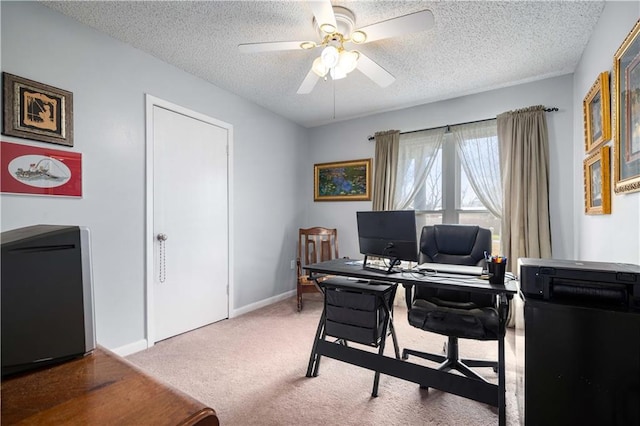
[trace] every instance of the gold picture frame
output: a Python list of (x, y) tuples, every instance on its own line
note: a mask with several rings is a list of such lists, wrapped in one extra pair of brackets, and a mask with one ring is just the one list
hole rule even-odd
[(360, 160), (314, 164), (314, 201), (366, 201), (371, 200), (371, 159), (358, 159)]
[(593, 84), (583, 101), (583, 108), (585, 132), (585, 151), (589, 153), (611, 138), (610, 101), (609, 76), (609, 72), (601, 72)]
[(640, 35), (640, 18), (614, 55), (613, 73), (614, 83), (614, 120), (615, 124), (614, 143), (614, 187), (615, 193), (624, 193), (640, 191)]
[(584, 180), (585, 202), (585, 214), (611, 214), (610, 175), (610, 150), (609, 146), (603, 146), (594, 154), (584, 160)]
[(7, 73), (3, 73), (3, 134), (32, 140), (69, 146), (73, 146), (73, 96), (71, 92)]

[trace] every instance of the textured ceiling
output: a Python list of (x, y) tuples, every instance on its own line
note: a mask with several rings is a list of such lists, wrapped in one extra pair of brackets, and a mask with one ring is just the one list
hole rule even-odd
[(306, 127), (311, 127), (332, 122), (465, 95), (573, 72), (604, 6), (604, 1), (435, 1), (333, 1), (334, 5), (348, 7), (356, 16), (356, 28), (425, 9), (433, 11), (436, 26), (430, 30), (365, 44), (358, 49), (395, 76), (396, 81), (383, 90), (356, 69), (343, 80), (320, 80), (310, 95), (295, 94), (320, 49), (241, 54), (236, 46), (241, 43), (319, 39), (312, 25), (313, 13), (305, 1), (180, 1), (104, 2), (88, 1), (46, 2), (45, 5), (216, 85), (239, 95)]

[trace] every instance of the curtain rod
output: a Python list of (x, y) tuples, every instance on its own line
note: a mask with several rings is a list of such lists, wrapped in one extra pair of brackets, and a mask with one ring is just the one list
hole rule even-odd
[[(438, 126), (430, 128), (408, 131), (404, 132), (400, 132), (400, 134), (407, 134), (425, 131), (438, 129), (443, 128), (448, 128), (452, 126), (456, 126), (461, 125), (477, 123), (486, 121), (495, 120), (495, 116), (494, 118), (490, 118), (486, 119), (471, 121), (449, 125)], [(554, 112), (560, 110), (556, 107), (550, 107), (543, 110), (546, 112)], [(367, 141), (371, 141), (376, 140), (374, 136), (369, 136)]]

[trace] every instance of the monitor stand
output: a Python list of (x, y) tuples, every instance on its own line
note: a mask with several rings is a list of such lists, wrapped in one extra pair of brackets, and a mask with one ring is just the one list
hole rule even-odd
[(369, 256), (365, 255), (363, 263), (363, 269), (371, 271), (379, 272), (388, 274), (401, 272), (393, 267), (400, 264), (402, 262), (396, 258), (389, 258), (389, 266), (379, 266), (367, 263), (368, 257)]

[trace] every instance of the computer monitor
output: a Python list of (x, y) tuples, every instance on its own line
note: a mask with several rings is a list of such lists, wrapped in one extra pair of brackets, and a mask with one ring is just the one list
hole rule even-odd
[(394, 267), (402, 261), (418, 262), (417, 236), (415, 214), (414, 210), (400, 210), (396, 211), (365, 211), (357, 212), (357, 219), (360, 253), (366, 256), (362, 265), (366, 269), (381, 270), (371, 266), (367, 261), (369, 256), (389, 259), (385, 272), (389, 273), (395, 272)]

